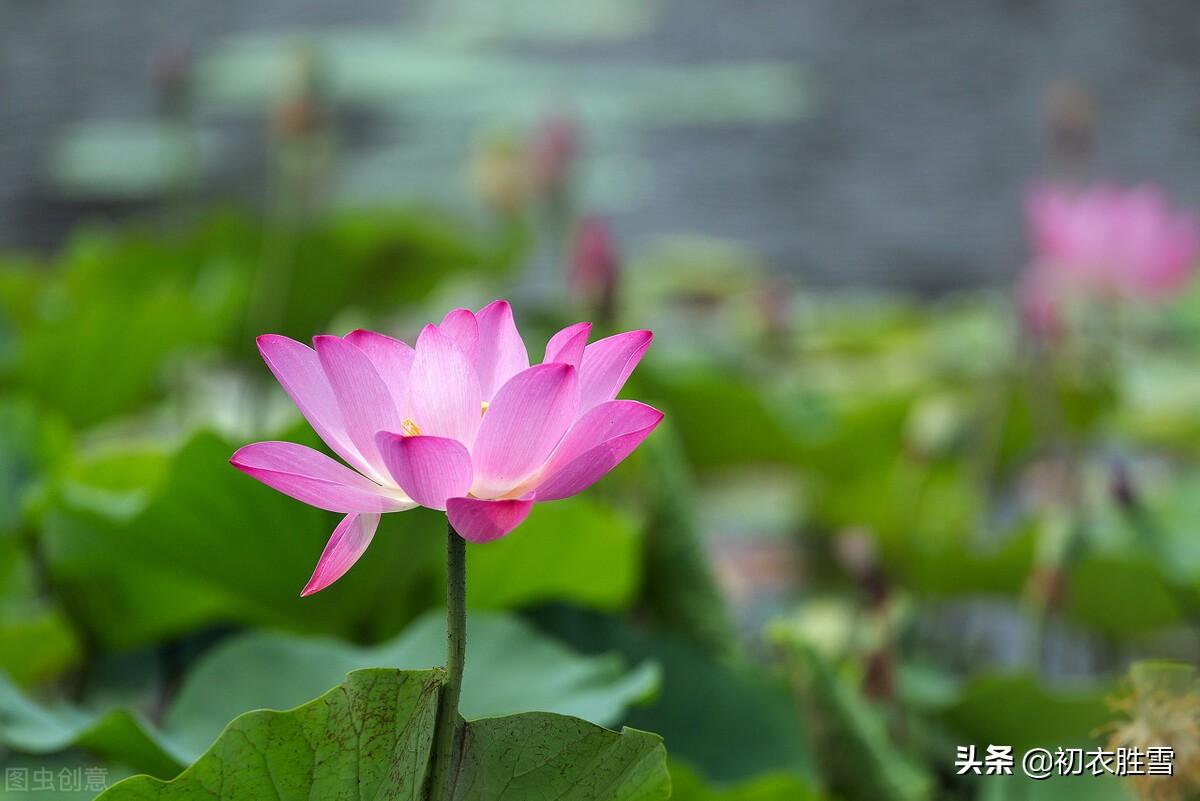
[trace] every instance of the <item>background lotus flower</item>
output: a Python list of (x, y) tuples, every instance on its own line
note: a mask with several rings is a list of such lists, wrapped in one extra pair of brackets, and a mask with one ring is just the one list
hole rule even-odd
[(261, 442), (239, 449), (230, 460), (237, 468), (276, 489), (315, 507), (347, 514), (332, 535), (303, 594), (315, 593), (340, 578), (367, 549), (382, 514), (422, 506), (445, 511), (456, 532), (471, 542), (485, 542), (506, 535), (526, 518), (534, 502), (568, 498), (592, 485), (630, 454), (661, 421), (662, 413), (638, 401), (614, 399), (652, 341), (650, 331), (630, 331), (588, 344), (591, 323), (581, 322), (560, 330), (547, 343), (543, 363), (532, 366), (507, 301), (495, 301), (474, 314), (465, 308), (451, 311), (439, 325), (426, 325), (413, 348), (396, 339), (361, 329), (344, 337), (316, 336), (313, 349), (283, 336), (265, 335), (257, 341), (264, 360), (316, 432), (350, 467), (304, 446), (285, 442)]
[(1055, 340), (1063, 334), (1064, 326), (1061, 292), (1049, 271), (1040, 269), (1027, 270), (1017, 283), (1016, 296), (1021, 322), (1025, 330), (1036, 340), (1045, 341)]
[(1108, 297), (1161, 298), (1178, 292), (1190, 281), (1200, 249), (1200, 220), (1193, 212), (1173, 210), (1161, 190), (1150, 185), (1126, 189), (1105, 184), (1079, 190), (1052, 184), (1038, 184), (1027, 193), (1025, 207), (1033, 257), (1032, 271), (1047, 274), (1037, 280), (1041, 286), (1057, 286), (1061, 291)]
[(611, 229), (604, 217), (584, 217), (577, 226), (571, 248), (570, 269), (570, 286), (572, 295), (585, 307), (593, 310), (607, 320), (613, 318), (621, 268), (620, 259)]

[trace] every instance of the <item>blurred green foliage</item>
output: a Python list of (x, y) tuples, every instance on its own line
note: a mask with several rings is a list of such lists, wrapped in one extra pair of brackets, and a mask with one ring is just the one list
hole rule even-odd
[[(538, 507), (514, 536), (470, 549), (469, 600), (475, 618), (464, 712), (471, 718), (513, 713), (531, 707), (660, 733), (672, 760), (676, 798), (704, 800), (1129, 798), (1122, 783), (978, 781), (952, 775), (955, 745), (1090, 745), (1121, 712), (1107, 704), (1130, 660), (1148, 655), (1195, 659), (1200, 590), (1200, 540), (1196, 538), (1200, 405), (1186, 366), (1194, 357), (1200, 296), (1187, 295), (1155, 315), (1133, 316), (1120, 338), (1035, 345), (1017, 334), (1007, 300), (988, 293), (931, 301), (868, 294), (779, 290), (765, 270), (739, 249), (701, 239), (649, 247), (624, 286), (616, 327), (653, 327), (657, 340), (628, 393), (664, 408), (668, 422), (642, 450), (585, 496)], [(320, 447), (253, 353), (253, 335), (270, 330), (300, 338), (365, 325), (407, 334), (451, 305), (500, 296), (528, 255), (527, 220), (503, 220), (489, 230), (425, 211), (402, 210), (266, 220), (223, 211), (186, 225), (81, 232), (53, 259), (9, 258), (0, 267), (0, 672), (0, 738), (5, 766), (94, 760), (119, 777), (134, 769), (169, 779), (212, 744), (225, 724), (255, 707), (297, 710), (235, 723), (270, 739), (278, 726), (329, 724), (310, 703), (360, 668), (426, 669), (440, 660), (444, 572), (440, 515), (420, 510), (385, 517), (369, 555), (342, 580), (313, 598), (297, 597), (337, 517), (289, 500), (228, 467), (230, 453), (251, 439), (280, 438)], [(659, 766), (657, 740), (585, 729), (575, 732), (601, 750), (631, 748)], [(562, 720), (540, 717), (487, 725), (491, 736), (565, 736)], [(576, 315), (557, 307), (528, 310), (530, 349)], [(178, 785), (135, 784), (165, 798), (188, 792)], [(656, 766), (641, 797), (662, 793)], [(225, 739), (232, 760), (249, 758)], [(480, 759), (501, 759), (487, 742)]]
[[(437, 671), (358, 670), (322, 697), (287, 712), (256, 711), (237, 718), (203, 757), (169, 783), (143, 775), (121, 783), (99, 796), (108, 801), (123, 799), (196, 799), (211, 795), (211, 786), (224, 787), (244, 798), (314, 792), (325, 798), (344, 798), (363, 793), (395, 798), (418, 797), (427, 775), (440, 682)], [(463, 756), (456, 768), (456, 795), (464, 801), (515, 800), (544, 789), (567, 801), (666, 799), (671, 794), (662, 741), (653, 735), (628, 729), (618, 733), (576, 719), (541, 712), (469, 722), (463, 737)], [(543, 755), (531, 762), (521, 757), (525, 750), (511, 747), (515, 740)]]

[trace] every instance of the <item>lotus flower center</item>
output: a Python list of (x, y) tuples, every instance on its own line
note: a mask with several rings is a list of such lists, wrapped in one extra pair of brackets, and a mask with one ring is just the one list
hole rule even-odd
[(407, 437), (420, 436), (422, 433), (420, 429), (414, 421), (410, 418), (406, 418), (402, 421), (401, 428), (402, 434)]

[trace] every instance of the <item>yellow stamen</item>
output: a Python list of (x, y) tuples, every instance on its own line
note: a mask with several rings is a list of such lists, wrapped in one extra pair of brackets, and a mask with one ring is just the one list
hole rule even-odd
[(481, 415), (487, 411), (490, 405), (488, 401), (482, 401), (482, 406)]
[(401, 430), (404, 436), (412, 437), (413, 436), (420, 436), (422, 432), (415, 422), (410, 418), (405, 418), (401, 425)]

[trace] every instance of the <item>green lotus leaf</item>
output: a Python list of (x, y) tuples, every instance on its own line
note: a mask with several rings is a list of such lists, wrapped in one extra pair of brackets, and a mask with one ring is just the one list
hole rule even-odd
[[(140, 776), (121, 782), (98, 797), (104, 801), (237, 801), (254, 798), (345, 800), (368, 798), (419, 801), (425, 797), (425, 784), (431, 772), (431, 755), (442, 671), (373, 670), (354, 671), (345, 682), (317, 699), (287, 712), (257, 711), (236, 718), (202, 758), (171, 782)], [(669, 798), (671, 788), (661, 738), (631, 729), (614, 732), (574, 718), (547, 713), (531, 713), (465, 723), (455, 780), (454, 801), (527, 801), (536, 797), (564, 801), (649, 801)]]
[[(308, 638), (276, 633), (248, 633), (224, 643), (195, 665), (163, 722), (167, 733), (194, 759), (238, 713), (257, 708), (283, 709), (295, 706), (335, 686), (349, 671), (382, 665), (422, 668), (441, 663), (445, 657), (445, 614), (434, 610), (419, 619), (399, 637), (375, 647), (357, 647), (326, 638)], [(469, 720), (534, 709), (576, 716), (602, 725), (620, 721), (627, 707), (651, 694), (658, 686), (658, 669), (648, 662), (627, 672), (623, 660), (615, 655), (585, 656), (572, 651), (511, 616), (474, 612), (469, 616), (467, 665), (460, 709)]]
[(787, 774), (766, 774), (753, 779), (731, 785), (718, 786), (707, 783), (702, 776), (684, 763), (672, 759), (669, 763), (673, 790), (671, 797), (672, 801), (819, 801), (824, 797), (803, 780)]
[(1109, 688), (1092, 686), (1066, 690), (1048, 688), (1031, 675), (981, 675), (966, 685), (958, 702), (943, 712), (943, 719), (959, 733), (964, 743), (1002, 743), (1018, 750), (1044, 746), (1048, 743), (1073, 743), (1088, 737), (1113, 719), (1114, 714), (1104, 699)]
[[(171, 453), (129, 446), (81, 459), (64, 479), (47, 514), (44, 535), (51, 568), (66, 605), (100, 643), (113, 648), (137, 647), (221, 623), (239, 623), (342, 636), (352, 640), (378, 641), (395, 634), (420, 613), (443, 602), (445, 516), (422, 508), (385, 516), (368, 554), (341, 581), (313, 597), (298, 597), (338, 519), (271, 490), (228, 466), (237, 443), (202, 431)], [(471, 603), (475, 608), (509, 608), (536, 602), (565, 601), (608, 610), (628, 606), (640, 578), (640, 546), (636, 519), (584, 496), (539, 507), (512, 537), (470, 549)]]
[(101, 715), (93, 715), (71, 707), (61, 706), (51, 708), (40, 706), (25, 698), (4, 675), (0, 673), (0, 743), (29, 754), (41, 755), (58, 753), (73, 747), (84, 749), (110, 761), (135, 765), (141, 769), (159, 775), (170, 776), (178, 772), (181, 762), (155, 734), (141, 717), (124, 709), (115, 709)]
[[(93, 710), (60, 704), (45, 707), (29, 699), (0, 674), (0, 742), (21, 753), (45, 755), (79, 747), (157, 777), (170, 778), (202, 754), (230, 720), (251, 709), (291, 709), (339, 684), (350, 671), (384, 665), (418, 669), (441, 663), (445, 655), (445, 613), (429, 612), (395, 639), (373, 647), (358, 647), (335, 639), (253, 631), (227, 640), (205, 656), (190, 670), (158, 729), (126, 706)], [(575, 653), (514, 617), (478, 611), (470, 616), (465, 689), (459, 706), (467, 718), (493, 717), (529, 709), (576, 716), (601, 725), (621, 721), (629, 707), (658, 689), (658, 668), (648, 661), (629, 671), (619, 655), (583, 655)]]
[(764, 773), (788, 774), (805, 781), (814, 777), (816, 771), (809, 731), (802, 720), (792, 692), (776, 677), (745, 662), (719, 656), (671, 631), (641, 629), (613, 617), (579, 613), (575, 610), (545, 610), (540, 617), (543, 625), (580, 650), (618, 651), (632, 661), (655, 660), (662, 668), (662, 692), (651, 702), (631, 709), (625, 723), (660, 733), (672, 755), (702, 770), (706, 778), (716, 782), (741, 782)]

